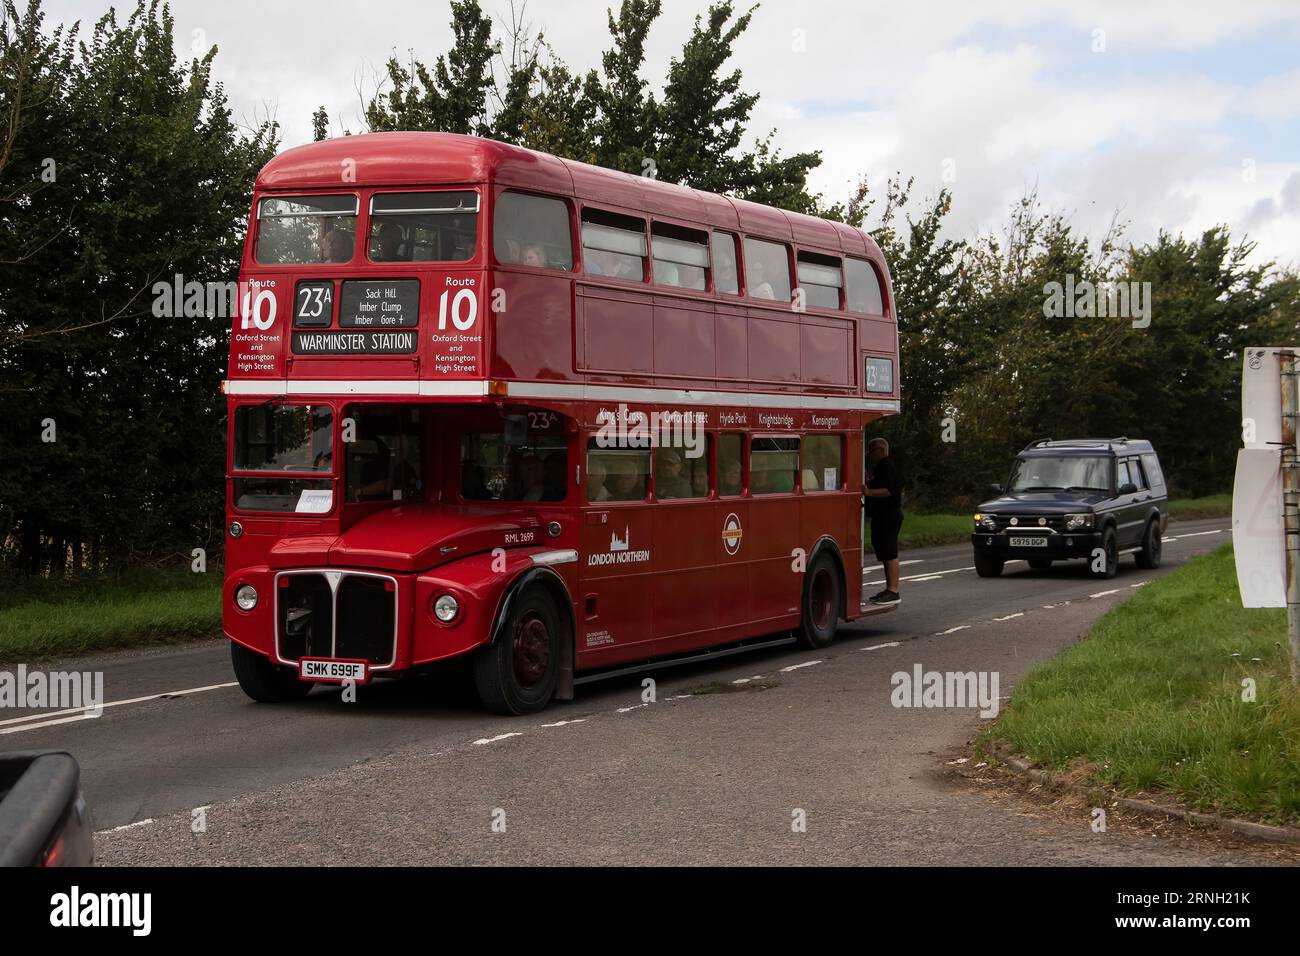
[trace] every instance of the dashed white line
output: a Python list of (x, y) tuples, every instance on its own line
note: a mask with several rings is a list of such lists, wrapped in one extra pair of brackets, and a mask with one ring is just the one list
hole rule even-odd
[(951, 634), (964, 629), (967, 629), (971, 626), (964, 624), (955, 626), (943, 631), (935, 632), (933, 636), (943, 636)]
[(762, 680), (764, 675), (756, 675), (756, 676), (745, 678), (740, 678), (732, 681), (732, 685), (742, 685), (753, 681)]
[(1000, 622), (1024, 616), (1024, 612), (1016, 612), (1002, 617), (997, 617), (992, 620), (996, 622)]
[(508, 732), (489, 738), (479, 738), (472, 743), (477, 746), (485, 745), (493, 743), (513, 737), (521, 736), (522, 732)]
[(586, 718), (580, 718), (579, 719), (561, 720), (553, 723), (543, 724), (540, 727), (547, 728), (553, 728), (562, 727), (567, 725), (585, 722)]
[[(45, 713), (31, 714), (0, 721), (0, 735), (29, 730), (71, 722), (94, 719), (99, 715), (88, 713), (86, 708), (75, 708)], [(102, 709), (166, 698), (181, 697), (208, 691), (238, 686), (236, 681), (219, 684), (166, 692), (104, 703)], [(26, 722), (28, 726), (5, 726)]]
[[(1214, 530), (1190, 533), (1185, 533), (1179, 536), (1182, 538), (1207, 535), (1221, 533), (1227, 529), (1212, 529)], [(1163, 539), (1166, 540), (1177, 540), (1176, 538), (1174, 539)]]
[(120, 832), (154, 823), (157, 821), (153, 818), (146, 819), (100, 831), (96, 831), (96, 835)]
[(865, 651), (872, 651), (885, 648), (888, 648), (901, 646), (901, 642), (896, 641), (861, 647), (860, 650)]
[(814, 660), (800, 663), (781, 668), (781, 673), (788, 673), (801, 668), (813, 666), (822, 663), (822, 660)]
[(1119, 593), (1119, 589), (1113, 589), (1095, 593), (1089, 595), (1090, 598), (1097, 598), (1114, 594)]

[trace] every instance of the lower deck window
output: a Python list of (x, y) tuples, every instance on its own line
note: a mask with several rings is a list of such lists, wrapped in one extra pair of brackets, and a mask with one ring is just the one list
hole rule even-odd
[(793, 492), (796, 487), (796, 481), (799, 464), (799, 438), (753, 438), (751, 445), (750, 480), (750, 490), (752, 495), (761, 495)]
[(651, 467), (649, 450), (634, 449), (604, 448), (597, 445), (596, 439), (590, 439), (587, 452), (587, 480), (588, 500), (592, 502), (615, 501), (640, 501), (646, 498)]

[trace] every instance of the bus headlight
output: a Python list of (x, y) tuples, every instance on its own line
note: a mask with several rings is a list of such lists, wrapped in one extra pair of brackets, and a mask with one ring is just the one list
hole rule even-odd
[(1094, 526), (1096, 517), (1092, 514), (1072, 514), (1066, 516), (1065, 527), (1067, 531), (1074, 531), (1084, 528), (1090, 528)]
[(457, 617), (460, 609), (458, 600), (448, 592), (437, 597), (433, 603), (433, 613), (438, 620), (444, 623), (450, 623)]
[(234, 596), (235, 602), (238, 608), (243, 611), (248, 612), (252, 610), (256, 607), (258, 599), (258, 594), (253, 586), (245, 584), (240, 586), (236, 591)]

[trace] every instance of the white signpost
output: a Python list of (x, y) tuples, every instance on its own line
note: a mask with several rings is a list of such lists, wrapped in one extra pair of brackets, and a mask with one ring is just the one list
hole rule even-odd
[(1244, 607), (1287, 607), (1292, 678), (1300, 681), (1300, 546), (1300, 451), (1296, 443), (1297, 418), (1300, 414), (1299, 348), (1263, 348), (1251, 347), (1245, 351), (1242, 382), (1242, 448), (1238, 455), (1232, 502), (1232, 534), (1239, 590)]

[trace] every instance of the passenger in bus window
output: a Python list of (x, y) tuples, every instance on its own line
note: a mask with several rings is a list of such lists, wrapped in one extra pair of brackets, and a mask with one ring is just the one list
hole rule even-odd
[(610, 494), (605, 485), (607, 471), (604, 462), (597, 458), (589, 457), (587, 468), (587, 484), (588, 500), (594, 502), (603, 502), (610, 500)]
[(491, 497), (486, 485), (485, 471), (482, 465), (471, 459), (465, 459), (462, 463), (462, 474), (461, 478), (462, 490), (462, 497), (468, 500), (485, 500)]
[(634, 462), (624, 457), (618, 457), (611, 464), (611, 473), (607, 485), (610, 491), (610, 500), (623, 501), (632, 501), (641, 500), (645, 498), (646, 475), (638, 470)]
[(530, 243), (523, 248), (522, 259), (522, 264), (532, 267), (539, 268), (547, 268), (547, 261), (545, 252), (541, 245), (536, 243)]
[(748, 263), (751, 283), (749, 291), (751, 297), (765, 299), (775, 299), (775, 294), (771, 283), (766, 279), (765, 267), (761, 259), (754, 258), (752, 262)]
[[(742, 488), (742, 465), (739, 458), (732, 458), (720, 463), (719, 472), (719, 495), (740, 495)], [(738, 442), (735, 450), (740, 451)]]
[(545, 466), (542, 460), (534, 454), (529, 454), (523, 458), (521, 465), (521, 492), (519, 500), (533, 502), (544, 500), (545, 488)]
[(377, 233), (377, 247), (373, 257), (378, 261), (403, 261), (406, 257), (402, 255), (403, 249), (404, 237), (400, 226), (393, 222), (385, 222), (379, 229)]
[(322, 261), (333, 263), (349, 262), (353, 256), (353, 240), (350, 234), (341, 229), (335, 228), (325, 234), (321, 242)]
[(682, 453), (675, 449), (660, 449), (657, 454), (655, 485), (656, 497), (662, 499), (688, 498), (693, 496), (693, 490), (690, 482), (683, 473)]

